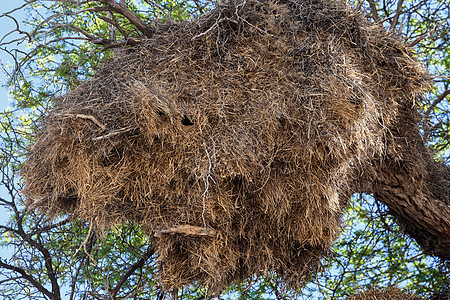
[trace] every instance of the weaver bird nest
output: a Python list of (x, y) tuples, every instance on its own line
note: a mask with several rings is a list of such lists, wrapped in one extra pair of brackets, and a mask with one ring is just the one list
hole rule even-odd
[(97, 72), (94, 77), (60, 99), (43, 120), (22, 172), (26, 184), (24, 192), (32, 206), (51, 214), (67, 213), (90, 222), (101, 231), (124, 220), (136, 223), (150, 236), (159, 257), (159, 272), (162, 284), (167, 288), (176, 288), (196, 281), (218, 292), (233, 281), (274, 272), (282, 282), (299, 286), (310, 278), (340, 231), (340, 219), (346, 200), (350, 194), (354, 171), (384, 150), (388, 128), (398, 116), (399, 107), (412, 107), (415, 96), (428, 84), (427, 75), (403, 43), (349, 8), (332, 0), (274, 1), (248, 0), (220, 3), (215, 9), (193, 20), (154, 24), (155, 35), (139, 45), (121, 50)]

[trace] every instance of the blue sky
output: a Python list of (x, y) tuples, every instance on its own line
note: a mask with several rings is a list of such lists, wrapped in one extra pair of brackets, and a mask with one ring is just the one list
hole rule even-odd
[[(5, 67), (10, 71), (14, 61), (12, 57), (4, 51), (0, 49), (0, 59), (2, 68), (0, 72), (0, 111), (12, 106), (12, 99), (9, 95), (9, 90), (5, 86), (5, 84), (8, 79), (3, 69)], [(14, 21), (8, 18), (2, 17), (0, 19), (0, 40), (8, 33), (15, 29), (15, 25)], [(1, 0), (0, 11), (0, 16), (9, 11), (22, 4), (24, 1), (12, 0), (9, 1), (5, 0)], [(5, 224), (9, 216), (3, 207), (0, 206), (0, 224)], [(10, 249), (0, 248), (0, 257), (3, 257), (11, 255)], [(8, 196), (5, 192), (4, 188), (0, 184), (0, 197), (4, 198), (9, 201)], [(15, 17), (22, 21), (25, 17), (25, 13), (22, 11), (15, 13)], [(7, 48), (10, 50), (12, 49), (17, 45), (11, 45)], [(13, 34), (7, 39), (14, 38)]]
[[(6, 107), (11, 105), (9, 97), (9, 91), (3, 86), (7, 80), (7, 77), (3, 70), (0, 73), (0, 110), (2, 110)], [(2, 17), (0, 20), (0, 39), (15, 28), (15, 22), (9, 18)], [(7, 12), (22, 4), (23, 1), (14, 0), (10, 1), (6, 0), (2, 0), (0, 7), (0, 16)], [(13, 60), (11, 56), (4, 51), (0, 49), (0, 60), (3, 66), (10, 66), (13, 64)], [(18, 11), (13, 15), (19, 20), (23, 20), (25, 17), (25, 13), (22, 11)], [(11, 49), (16, 45), (10, 45), (7, 49)], [(10, 35), (7, 39), (14, 37), (14, 35)]]

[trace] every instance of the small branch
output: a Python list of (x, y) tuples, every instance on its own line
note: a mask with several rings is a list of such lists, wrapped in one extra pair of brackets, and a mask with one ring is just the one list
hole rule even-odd
[(0, 287), (3, 283), (4, 284), (10, 281), (14, 281), (13, 282), (19, 279), (20, 279), (24, 278), (21, 276), (17, 276), (19, 277), (12, 277), (2, 280), (0, 280)]
[(81, 34), (90, 40), (94, 40), (98, 39), (98, 37), (90, 34), (85, 30), (73, 25), (69, 24), (53, 23), (50, 31), (47, 32), (50, 33), (58, 29), (63, 28), (67, 28), (75, 31)]
[(129, 37), (128, 34), (118, 23), (116, 19), (113, 14), (111, 14), (111, 18), (109, 18), (99, 15), (97, 17), (111, 25), (113, 25), (123, 36), (126, 41)]
[(133, 130), (133, 128), (123, 128), (116, 130), (109, 133), (105, 135), (93, 138), (92, 139), (93, 141), (97, 141), (111, 137), (117, 135)]
[(18, 231), (13, 228), (2, 225), (0, 225), (0, 229), (4, 231), (5, 232), (11, 232), (15, 234), (19, 235)]
[(106, 129), (106, 125), (103, 124), (94, 117), (89, 115), (79, 114), (73, 114), (66, 113), (62, 114), (55, 114), (58, 115), (68, 117), (84, 119), (92, 120), (91, 121), (102, 129), (104, 130)]
[(450, 90), (446, 90), (436, 99), (433, 102), (427, 109), (424, 115), (424, 118), (427, 119), (428, 119), (430, 115), (432, 110), (444, 99), (445, 99), (446, 96), (450, 95)]
[(161, 237), (161, 235), (166, 234), (174, 235), (175, 234), (181, 234), (193, 236), (202, 236), (215, 237), (217, 233), (217, 231), (211, 228), (200, 227), (196, 226), (186, 225), (179, 225), (174, 227), (157, 231), (154, 234), (155, 237)]
[(355, 8), (356, 11), (361, 11), (363, 3), (364, 3), (364, 0), (360, 0), (357, 4)]
[[(440, 125), (439, 123), (434, 126), (433, 128), (429, 128), (428, 122), (430, 118), (430, 115), (433, 109), (443, 100), (449, 95), (450, 95), (450, 90), (447, 90), (441, 94), (438, 98), (433, 101), (433, 103), (429, 106), (424, 114), (423, 121), (424, 139), (427, 140), (430, 135), (432, 131)], [(443, 121), (441, 120), (440, 124)]]
[(0, 202), (1, 202), (5, 205), (11, 206), (13, 203), (12, 201), (8, 201), (2, 198), (0, 198)]
[[(13, 17), (8, 15), (9, 14), (4, 14), (0, 17), (6, 17), (12, 19), (16, 26), (16, 29), (13, 31), (17, 31), (20, 34), (26, 35), (28, 38), (29, 42), (31, 42), (31, 40), (32, 36), (27, 32), (20, 29), (19, 23), (16, 18)], [(10, 34), (9, 32), (8, 35)], [(25, 5), (27, 5), (26, 3)]]
[(49, 231), (53, 229), (53, 228), (57, 228), (66, 224), (70, 222), (70, 221), (68, 218), (57, 223), (48, 225), (38, 229), (38, 230), (32, 232), (33, 236), (35, 234), (40, 234), (40, 233)]
[(93, 226), (93, 224), (90, 224), (88, 232), (86, 239), (82, 242), (80, 246), (73, 255), (72, 258), (74, 258), (79, 251), (83, 248), (84, 253), (93, 261), (94, 265), (97, 265), (97, 263), (96, 261), (90, 254), (87, 250), (86, 247), (86, 245), (90, 238)]
[(116, 299), (117, 294), (122, 286), (135, 271), (140, 268), (144, 266), (145, 262), (153, 255), (154, 255), (155, 251), (154, 247), (151, 244), (147, 249), (147, 250), (137, 262), (131, 266), (128, 270), (120, 279), (115, 288), (110, 291), (110, 295), (112, 299)]
[(415, 46), (416, 45), (421, 41), (427, 37), (435, 33), (443, 23), (444, 22), (437, 24), (434, 28), (429, 31), (426, 32), (422, 34), (415, 39), (411, 42), (410, 42), (408, 46), (411, 47)]
[(107, 10), (106, 8), (98, 7), (92, 7), (94, 8), (90, 8), (79, 10), (75, 12), (66, 12), (62, 13), (54, 14), (50, 16), (46, 19), (41, 22), (36, 27), (30, 34), (31, 37), (33, 37), (37, 34), (39, 29), (41, 29), (44, 25), (49, 24), (52, 19), (57, 18), (63, 16), (75, 16), (82, 13), (87, 12), (93, 12), (93, 13), (105, 11)]

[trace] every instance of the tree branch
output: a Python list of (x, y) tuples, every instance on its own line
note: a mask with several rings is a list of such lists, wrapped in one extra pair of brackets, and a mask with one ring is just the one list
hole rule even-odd
[(411, 107), (402, 107), (397, 121), (389, 128), (392, 134), (392, 139), (386, 140), (387, 148), (383, 157), (374, 158), (371, 163), (366, 166), (363, 173), (359, 178), (362, 184), (357, 192), (372, 193), (376, 200), (384, 204), (389, 208), (389, 212), (395, 217), (402, 230), (415, 240), (426, 253), (438, 256), (443, 259), (450, 261), (450, 167), (434, 160), (419, 131), (415, 120), (411, 118)]
[(146, 36), (150, 38), (151, 37), (153, 36), (153, 30), (134, 13), (130, 10), (128, 8), (122, 0), (119, 4), (113, 0), (99, 0), (99, 2), (103, 3), (113, 11), (114, 11), (122, 15), (126, 18), (140, 31)]
[(111, 14), (111, 18), (103, 17), (105, 16), (98, 15), (98, 18), (112, 25), (123, 35), (126, 40), (128, 40), (129, 37), (127, 32), (119, 25), (116, 19), (113, 14)]
[(30, 34), (31, 37), (34, 37), (44, 25), (49, 23), (52, 19), (63, 16), (73, 16), (78, 15), (85, 12), (98, 12), (107, 11), (107, 8), (99, 7), (91, 7), (93, 8), (88, 8), (76, 11), (77, 12), (67, 12), (56, 14), (54, 14), (50, 16), (46, 19), (39, 23), (36, 27)]
[(380, 18), (378, 14), (376, 6), (374, 0), (368, 0), (369, 3), (372, 16), (374, 18), (375, 22), (380, 22)]
[(154, 255), (155, 251), (154, 247), (151, 244), (147, 249), (147, 250), (137, 262), (131, 266), (128, 270), (120, 279), (115, 288), (110, 291), (110, 295), (112, 299), (116, 299), (117, 293), (118, 293), (120, 289), (129, 277), (139, 268), (143, 267), (143, 266), (148, 259), (153, 255)]
[(424, 114), (423, 121), (424, 135), (424, 139), (427, 140), (431, 132), (430, 127), (429, 129), (428, 123), (432, 110), (443, 100), (449, 95), (450, 95), (450, 90), (446, 90), (436, 99), (434, 100), (430, 106), (429, 106)]
[(396, 26), (397, 26), (400, 14), (402, 13), (402, 7), (404, 0), (398, 0), (397, 6), (396, 13), (394, 17), (391, 22), (390, 29), (389, 31), (392, 32), (394, 32)]
[(43, 227), (36, 230), (33, 230), (32, 232), (33, 236), (35, 234), (39, 234), (43, 232), (46, 232), (54, 228), (57, 228), (66, 224), (70, 222), (70, 221), (68, 218), (57, 223), (51, 224), (48, 225)]
[(410, 47), (413, 47), (419, 43), (421, 41), (431, 35), (435, 33), (443, 23), (439, 23), (441, 24), (438, 24), (432, 29), (422, 34), (416, 38), (411, 42), (407, 45)]
[(53, 298), (51, 299), (61, 299), (59, 285), (56, 277), (56, 273), (53, 269), (51, 255), (47, 249), (41, 244), (31, 238), (30, 235), (26, 234), (23, 228), (22, 221), (22, 217), (17, 220), (18, 229), (17, 233), (20, 237), (33, 247), (40, 251), (44, 257), (45, 266), (47, 275), (50, 280), (52, 286)]
[(60, 298), (56, 298), (55, 294), (54, 294), (49, 291), (30, 275), (26, 273), (24, 269), (4, 263), (0, 257), (0, 267), (2, 268), (11, 270), (18, 273), (22, 275), (21, 277), (28, 281), (38, 290), (51, 299), (58, 299)]
[(424, 115), (424, 118), (428, 119), (432, 110), (447, 96), (450, 95), (450, 90), (446, 90), (436, 99), (433, 102), (427, 109)]

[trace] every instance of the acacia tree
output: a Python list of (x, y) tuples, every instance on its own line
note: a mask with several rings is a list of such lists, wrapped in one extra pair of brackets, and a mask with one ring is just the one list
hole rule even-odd
[[(28, 0), (14, 11), (4, 13), (1, 17), (13, 20), (17, 26), (1, 40), (0, 46), (15, 59), (9, 81), (15, 101), (15, 108), (2, 113), (2, 135), (1, 150), (2, 184), (7, 193), (1, 199), (1, 205), (10, 212), (10, 221), (0, 227), (3, 246), (14, 247), (11, 256), (0, 259), (1, 280), (6, 299), (29, 298), (64, 299), (66, 294), (71, 299), (82, 297), (97, 299), (182, 297), (186, 299), (206, 297), (206, 290), (196, 286), (166, 294), (161, 290), (154, 274), (156, 257), (149, 240), (135, 227), (127, 223), (114, 228), (101, 239), (93, 235), (88, 224), (62, 217), (54, 221), (23, 208), (20, 192), (20, 179), (17, 175), (27, 143), (31, 141), (36, 122), (52, 105), (52, 98), (71, 90), (94, 73), (95, 68), (116, 51), (139, 43), (153, 34), (152, 23), (155, 19), (169, 21), (189, 18), (205, 12), (212, 7), (211, 1), (152, 1), (76, 0), (54, 1)], [(450, 52), (448, 36), (449, 30), (450, 3), (446, 0), (424, 1), (379, 1), (368, 0), (355, 3), (357, 9), (365, 10), (370, 18), (382, 24), (393, 34), (404, 34), (421, 59), (433, 73), (434, 86), (420, 104), (422, 115), (410, 128), (418, 128), (410, 132), (402, 132), (401, 118), (397, 127), (391, 129), (398, 138), (413, 137), (402, 145), (410, 155), (401, 160), (393, 157), (375, 158), (373, 163), (380, 170), (376, 174), (364, 173), (355, 185), (360, 192), (374, 195), (374, 201), (368, 196), (354, 197), (347, 218), (349, 224), (348, 233), (335, 246), (336, 255), (329, 259), (329, 270), (339, 270), (338, 275), (325, 273), (318, 279), (319, 285), (306, 287), (314, 296), (337, 297), (356, 290), (358, 285), (403, 285), (422, 294), (448, 289), (450, 284), (446, 278), (450, 253), (449, 120), (448, 115)], [(290, 291), (282, 290), (274, 277), (265, 280), (232, 286), (227, 292), (243, 298), (290, 297)], [(23, 22), (14, 18), (17, 10), (27, 10), (28, 18)], [(414, 166), (417, 162), (425, 166), (428, 174), (416, 174)], [(440, 257), (444, 262), (436, 261), (425, 253)], [(27, 45), (27, 49), (16, 47), (17, 43)], [(367, 261), (375, 261), (368, 267)], [(423, 184), (418, 190), (417, 182)]]

